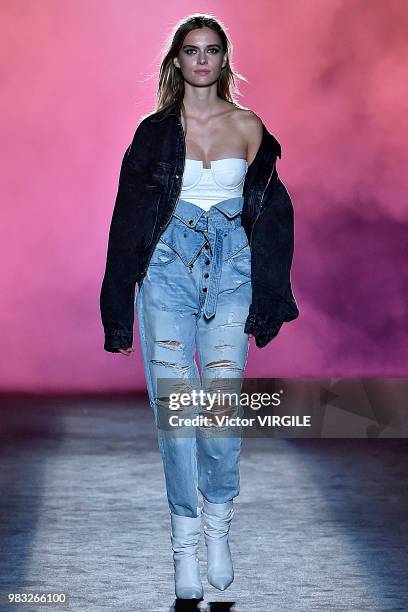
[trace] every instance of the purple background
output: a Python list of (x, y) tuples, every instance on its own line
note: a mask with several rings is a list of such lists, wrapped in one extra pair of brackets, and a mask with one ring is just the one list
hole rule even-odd
[[(407, 2), (299, 0), (296, 4), (268, 1), (225, 0), (221, 3), (203, 2), (193, 9), (213, 13), (226, 24), (234, 47), (233, 60), (236, 70), (249, 80), (240, 83), (241, 103), (253, 109), (283, 145), (278, 170), (292, 198), (295, 210), (295, 252), (291, 278), (301, 317), (283, 326), (279, 336), (263, 349), (251, 346), (246, 375), (252, 377), (290, 377), (407, 376), (407, 316), (407, 201), (408, 174), (406, 65), (408, 6)], [(121, 158), (142, 115), (154, 110), (156, 77), (162, 48), (177, 21), (193, 11), (190, 2), (177, 3), (93, 0), (3, 0), (1, 26), (1, 132), (3, 137), (0, 232), (1, 262), (2, 366), (0, 372), (0, 390), (87, 391), (146, 388), (136, 323), (134, 352), (130, 358), (105, 352), (99, 310), (99, 292), (104, 270), (108, 231), (116, 193)]]

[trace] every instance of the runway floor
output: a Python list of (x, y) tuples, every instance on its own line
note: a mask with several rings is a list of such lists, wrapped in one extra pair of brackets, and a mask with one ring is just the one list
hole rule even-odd
[[(104, 610), (161, 612), (177, 609), (245, 612), (374, 611), (408, 610), (408, 444), (406, 439), (244, 439), (241, 460), (241, 492), (235, 501), (236, 514), (229, 534), (236, 581), (223, 593), (208, 585), (205, 576), (205, 547), (203, 537), (199, 555), (206, 600), (196, 607), (175, 603), (169, 515), (162, 467), (152, 415), (146, 399), (132, 395), (100, 398), (41, 398), (7, 397), (2, 399), (1, 436), (0, 588), (4, 600), (5, 592), (67, 592), (70, 610), (89, 612)], [(12, 607), (3, 603), (0, 610), (64, 610), (59, 605)]]

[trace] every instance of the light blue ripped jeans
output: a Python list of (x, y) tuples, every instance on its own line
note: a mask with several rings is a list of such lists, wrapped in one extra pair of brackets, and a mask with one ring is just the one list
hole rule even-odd
[[(211, 415), (206, 408), (191, 405), (170, 411), (169, 396), (171, 392), (188, 392), (191, 388), (208, 390), (211, 383), (219, 391), (234, 392), (239, 395), (249, 349), (249, 335), (243, 331), (252, 297), (250, 249), (244, 228), (241, 224), (242, 197), (235, 197), (213, 205), (208, 212), (187, 201), (179, 199), (171, 220), (161, 237), (152, 255), (147, 272), (136, 298), (138, 325), (149, 397), (158, 432), (159, 446), (163, 462), (168, 502), (171, 511), (176, 514), (195, 517), (199, 515), (198, 490), (212, 503), (225, 503), (239, 494), (239, 465), (242, 440), (242, 428), (192, 426), (162, 427), (160, 415), (195, 416), (199, 414)], [(242, 413), (225, 406), (218, 406), (218, 414), (234, 416)], [(161, 380), (167, 385), (165, 398), (159, 388)], [(196, 348), (198, 354), (201, 378), (195, 358)]]

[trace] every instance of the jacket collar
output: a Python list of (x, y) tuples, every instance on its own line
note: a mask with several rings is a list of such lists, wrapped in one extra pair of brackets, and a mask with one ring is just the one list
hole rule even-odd
[[(257, 164), (259, 160), (264, 161), (276, 154), (281, 159), (281, 147), (278, 141), (267, 129), (262, 121), (263, 131), (263, 137), (255, 158), (254, 159), (249, 168)], [(150, 121), (155, 122), (159, 122), (172, 115), (181, 116), (181, 110), (179, 102), (176, 101), (156, 112), (150, 116)]]
[(157, 122), (161, 121), (166, 118), (170, 115), (180, 115), (181, 111), (180, 104), (176, 101), (158, 111), (151, 114), (150, 119), (153, 122)]

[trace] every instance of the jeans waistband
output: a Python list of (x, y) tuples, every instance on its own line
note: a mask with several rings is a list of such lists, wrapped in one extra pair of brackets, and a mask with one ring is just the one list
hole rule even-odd
[(203, 309), (203, 313), (206, 318), (211, 318), (216, 312), (217, 299), (225, 247), (230, 250), (239, 246), (246, 237), (242, 228), (243, 236), (238, 232), (239, 236), (232, 238), (230, 230), (241, 227), (241, 214), (244, 197), (237, 197), (221, 201), (214, 205), (207, 211), (190, 202), (179, 199), (174, 212), (172, 221), (162, 236), (162, 240), (177, 251), (184, 263), (191, 268), (206, 244), (210, 245), (212, 257), (210, 269), (210, 281)]
[(236, 226), (241, 225), (240, 216), (244, 200), (243, 196), (224, 200), (215, 204), (207, 211), (196, 205), (183, 199), (179, 199), (173, 214), (177, 218), (190, 228), (205, 231), (211, 224), (215, 227)]

